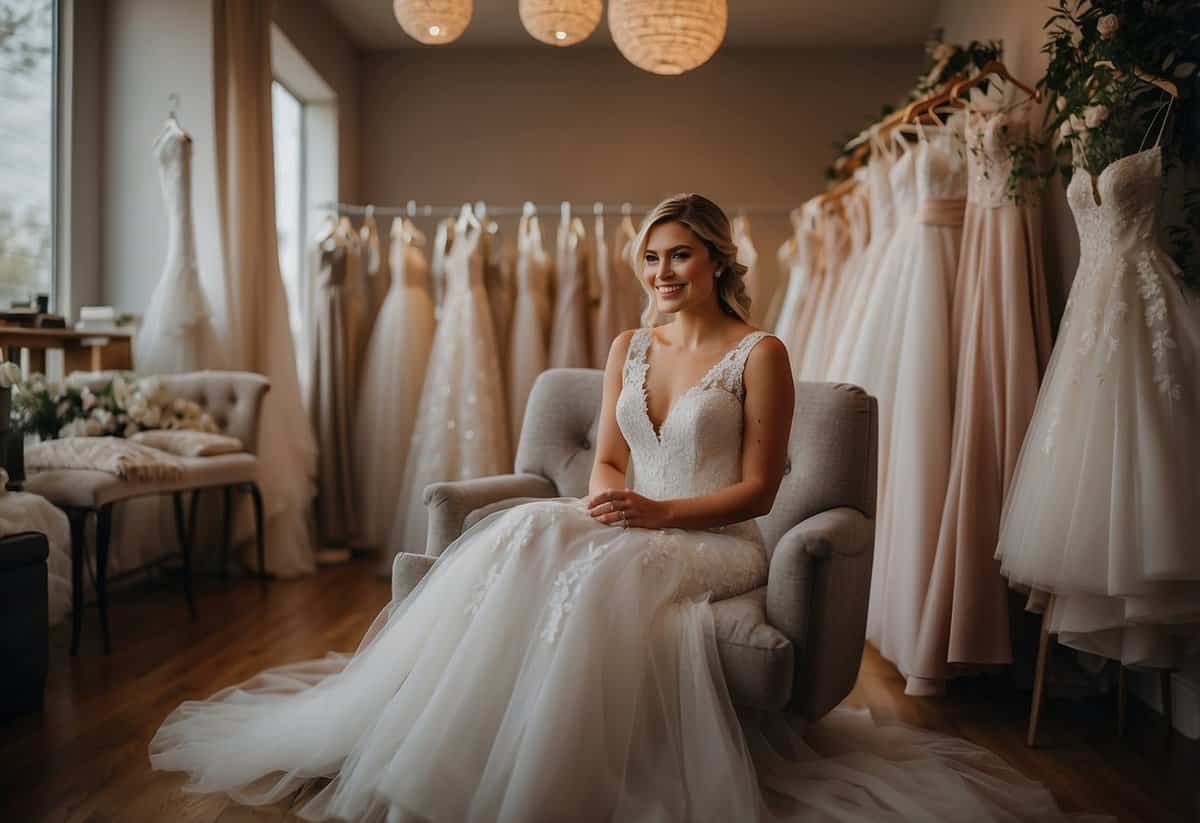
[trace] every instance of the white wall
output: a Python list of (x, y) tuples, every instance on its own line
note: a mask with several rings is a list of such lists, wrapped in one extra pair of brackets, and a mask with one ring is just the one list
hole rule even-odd
[[(613, 49), (416, 49), (368, 54), (363, 77), (363, 201), (392, 206), (412, 200), (442, 204), (481, 199), (494, 203), (591, 201), (651, 203), (678, 191), (703, 192), (734, 214), (738, 205), (766, 205), (786, 210), (824, 189), (823, 170), (833, 159), (835, 141), (848, 137), (911, 87), (923, 63), (919, 47), (863, 51), (723, 50), (708, 64), (682, 77), (657, 77), (632, 67)], [(752, 233), (772, 285), (776, 278), (775, 252), (789, 230), (786, 216), (752, 218)]]
[(152, 145), (169, 111), (168, 95), (178, 93), (181, 102), (176, 117), (193, 138), (192, 177), (198, 260), (201, 275), (211, 296), (223, 295), (223, 264), (220, 257), (214, 140), (213, 64), (211, 3), (146, 0), (109, 0), (105, 31), (104, 112), (101, 167), (104, 181), (101, 200), (103, 279), (101, 298), (122, 310), (142, 313), (161, 274), (166, 253), (167, 223)]

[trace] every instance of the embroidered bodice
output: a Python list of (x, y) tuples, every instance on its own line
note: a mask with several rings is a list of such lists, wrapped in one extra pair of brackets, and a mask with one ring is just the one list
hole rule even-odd
[(617, 422), (630, 450), (634, 491), (654, 499), (667, 499), (711, 494), (740, 480), (744, 388), (742, 379), (745, 363), (751, 350), (768, 333), (761, 331), (750, 332), (696, 383), (677, 399), (656, 432), (648, 413), (647, 394), (648, 352), (653, 340), (652, 329), (642, 327), (633, 334), (623, 371), (623, 384), (616, 408)]
[(1081, 168), (1077, 167), (1067, 190), (1067, 197), (1080, 235), (1081, 267), (1095, 257), (1111, 258), (1115, 254), (1127, 253), (1141, 244), (1154, 242), (1156, 235), (1157, 205), (1161, 181), (1161, 148), (1156, 146), (1145, 151), (1117, 159), (1096, 176)]
[(956, 200), (965, 198), (967, 189), (966, 164), (960, 137), (956, 131), (947, 128), (933, 132), (922, 144), (917, 160), (916, 176), (918, 200), (922, 203), (931, 200)]
[(967, 160), (969, 183), (967, 197), (972, 204), (990, 208), (1012, 205), (1035, 192), (1031, 183), (1022, 180), (1020, 191), (1010, 192), (1009, 183), (1015, 160), (1014, 154), (1022, 144), (1028, 141), (1030, 130), (1028, 106), (1023, 105), (1016, 108), (993, 111), (969, 111), (966, 128), (968, 156)]

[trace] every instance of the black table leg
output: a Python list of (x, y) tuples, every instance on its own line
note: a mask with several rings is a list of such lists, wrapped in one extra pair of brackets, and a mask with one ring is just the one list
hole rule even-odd
[(69, 653), (74, 657), (78, 654), (82, 625), (84, 605), (84, 579), (83, 568), (84, 564), (86, 511), (68, 510), (67, 515), (69, 520), (71, 535), (72, 579), (72, 635)]
[(189, 525), (185, 525), (185, 520), (183, 492), (175, 492), (172, 496), (175, 523), (182, 559), (182, 568), (185, 594), (191, 618), (196, 619), (196, 612), (191, 577), (191, 543), (194, 526), (196, 503), (196, 499), (193, 495), (191, 516), (188, 518), (192, 531), (189, 531)]
[(233, 510), (233, 486), (226, 486), (222, 488), (223, 499), (222, 504), (223, 515), (221, 553), (221, 572), (222, 578), (228, 579), (228, 572), (229, 554), (232, 536)]
[(112, 519), (112, 504), (101, 506), (97, 513), (96, 570), (96, 586), (102, 634), (104, 653), (111, 654), (111, 644), (108, 614), (107, 587), (107, 567)]
[(265, 568), (265, 544), (263, 503), (260, 489), (256, 483), (251, 483), (248, 488), (252, 498), (254, 511), (258, 568), (260, 583), (263, 593), (267, 591), (267, 574)]

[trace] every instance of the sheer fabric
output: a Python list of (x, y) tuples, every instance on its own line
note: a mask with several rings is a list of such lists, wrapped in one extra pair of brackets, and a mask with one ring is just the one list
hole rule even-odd
[(1068, 188), (1068, 199), (1080, 232), (1081, 258), (1042, 392), (1022, 450), (1005, 509), (996, 556), (1012, 584), (1057, 593), (1050, 625), (1061, 643), (1131, 664), (1175, 668), (1187, 650), (1200, 651), (1200, 553), (1195, 550), (1200, 527), (1200, 441), (1194, 429), (1200, 417), (1200, 299), (1179, 289), (1176, 265), (1157, 243), (1157, 209), (1162, 173), (1162, 152), (1157, 146), (1114, 162), (1096, 177), (1077, 168)]
[[(154, 768), (188, 772), (190, 791), (222, 791), (246, 803), (275, 803), (318, 776), (329, 781), (297, 811), (309, 819), (535, 822), (539, 821), (970, 820), (1053, 820), (1061, 818), (1048, 792), (985, 751), (955, 739), (900, 727), (876, 728), (860, 713), (840, 711), (815, 729), (811, 746), (781, 717), (738, 716), (730, 702), (718, 657), (710, 600), (753, 589), (765, 581), (768, 562), (757, 526), (751, 521), (709, 531), (607, 527), (589, 516), (581, 499), (530, 502), (486, 517), (452, 544), (412, 593), (382, 612), (356, 652), (269, 671), (204, 701), (184, 703), (167, 718), (149, 745)], [(744, 362), (765, 333), (752, 332), (677, 401), (657, 432), (648, 417), (645, 396), (652, 331), (642, 328), (631, 340), (616, 415), (635, 465), (635, 489), (646, 496), (692, 496), (713, 492), (739, 479)]]
[(428, 286), (428, 267), (423, 251), (411, 242), (409, 230), (398, 217), (391, 228), (389, 290), (376, 318), (365, 361), (357, 411), (355, 438), (355, 475), (361, 521), (361, 538), (366, 545), (380, 547), (386, 544), (398, 504), (409, 447), (419, 408), (422, 388), (435, 333), (434, 306)]
[(446, 292), (421, 393), (421, 400), (407, 455), (404, 476), (388, 541), (388, 551), (381, 554), (379, 574), (390, 574), (393, 555), (402, 552), (425, 553), (427, 520), (423, 489), (432, 482), (467, 479), (505, 473), (511, 470), (511, 453), (502, 378), (485, 281), (481, 228), (473, 227), (459, 233), (446, 261)]

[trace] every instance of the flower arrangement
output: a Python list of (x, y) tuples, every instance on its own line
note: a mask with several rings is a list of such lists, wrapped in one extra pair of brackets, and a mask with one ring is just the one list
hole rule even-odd
[[(66, 381), (50, 381), (40, 374), (34, 374), (26, 381), (16, 383), (13, 395), (13, 421), (21, 431), (38, 435), (42, 439), (90, 436), (108, 436), (127, 437), (145, 429), (184, 429), (216, 433), (219, 429), (212, 417), (194, 402), (180, 398), (170, 400), (160, 379), (154, 376), (138, 378), (130, 374), (119, 374), (98, 390)], [(3, 376), (3, 367), (0, 367), (0, 380)]]
[[(935, 32), (934, 37), (925, 43), (926, 67), (903, 101), (903, 106), (927, 96), (956, 76), (969, 77), (975, 75), (985, 65), (1001, 58), (1001, 44), (993, 41), (971, 41), (965, 45), (949, 43), (942, 40), (939, 32)], [(841, 170), (844, 163), (866, 139), (867, 130), (875, 123), (894, 113), (898, 107), (889, 104), (881, 107), (878, 116), (871, 119), (870, 123), (855, 135), (835, 142), (834, 147), (837, 154), (834, 163), (824, 171), (826, 180), (835, 180), (844, 174)]]

